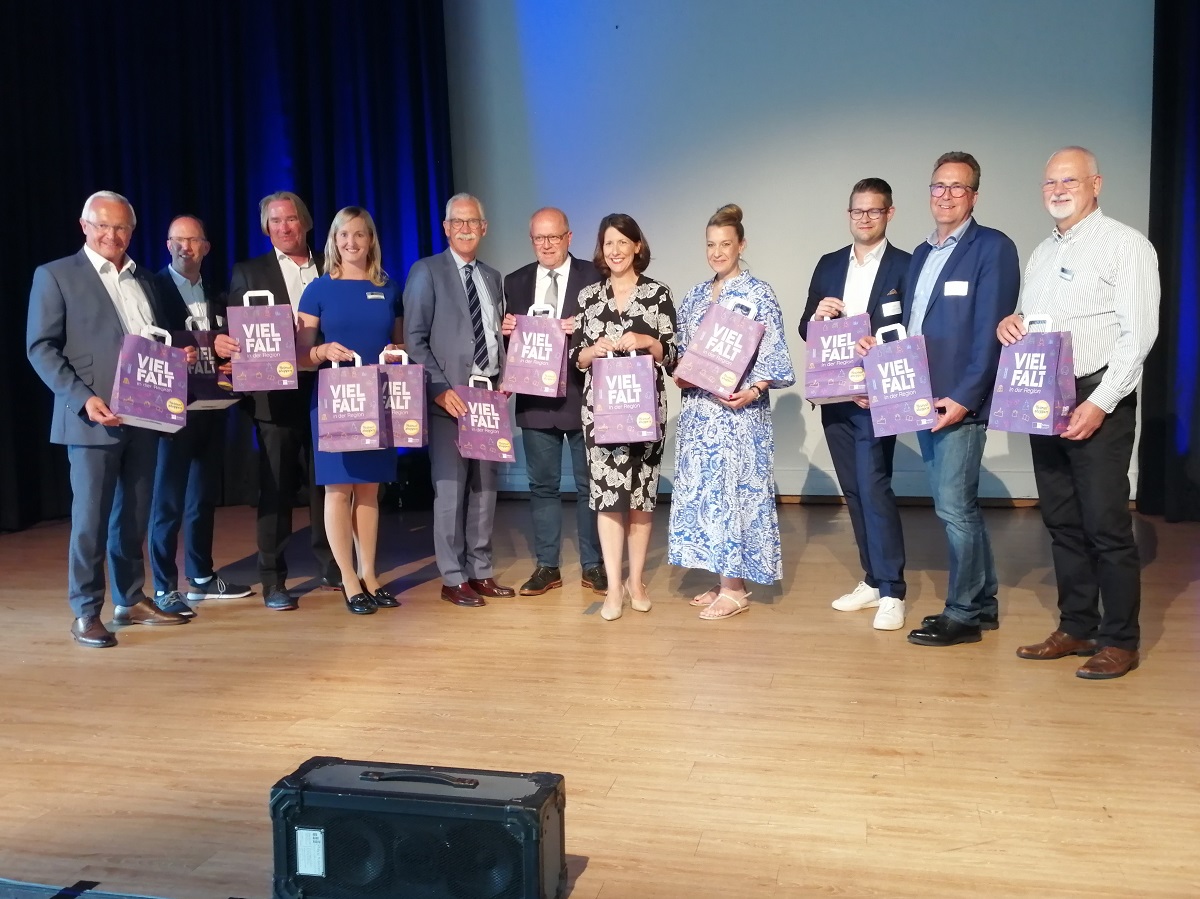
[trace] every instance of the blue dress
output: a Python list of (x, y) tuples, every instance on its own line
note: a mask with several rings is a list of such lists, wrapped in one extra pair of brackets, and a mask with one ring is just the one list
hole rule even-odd
[[(732, 578), (743, 578), (766, 585), (782, 578), (781, 552), (773, 471), (774, 442), (769, 393), (737, 411), (726, 408), (711, 394), (697, 387), (682, 390), (682, 409), (677, 423), (675, 478), (672, 491), (667, 561), (677, 566), (702, 569)], [(794, 385), (795, 375), (787, 347), (780, 307), (771, 286), (744, 271), (723, 286), (720, 303), (731, 308), (737, 300), (749, 300), (757, 306), (756, 319), (767, 326), (759, 349), (740, 387), (765, 380), (771, 389)], [(693, 287), (682, 301), (677, 321), (678, 352), (681, 359), (691, 338), (712, 301), (710, 279)]]
[[(366, 280), (333, 279), (326, 273), (307, 286), (299, 303), (299, 312), (318, 317), (323, 342), (337, 342), (360, 355), (364, 364), (375, 364), (384, 347), (392, 341), (396, 318), (402, 318), (402, 295), (398, 282), (390, 280), (381, 286)], [(316, 484), (385, 483), (395, 480), (397, 455), (394, 449), (348, 452), (314, 452)], [(310, 411), (313, 445), (317, 447), (317, 391), (314, 390)]]

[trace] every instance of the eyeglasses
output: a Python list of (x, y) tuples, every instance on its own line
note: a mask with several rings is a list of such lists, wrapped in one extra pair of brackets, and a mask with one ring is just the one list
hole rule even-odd
[(857, 221), (861, 220), (865, 216), (871, 220), (879, 220), (887, 210), (884, 208), (870, 208), (866, 209), (858, 208), (852, 208), (847, 211), (851, 219)]
[[(1057, 192), (1056, 186), (1061, 185), (1062, 190), (1069, 191), (1073, 191), (1080, 188), (1084, 179), (1078, 179), (1071, 177), (1060, 179), (1049, 179), (1042, 182), (1041, 186), (1042, 192)], [(1089, 175), (1084, 178), (1089, 178), (1094, 176)]]
[(929, 185), (931, 195), (936, 198), (941, 197), (947, 193), (953, 198), (962, 198), (969, 192), (974, 192), (974, 189), (968, 186), (960, 184), (944, 184), (939, 182)]
[(535, 245), (556, 246), (560, 245), (569, 232), (564, 232), (561, 234), (537, 235), (531, 235), (531, 240)]
[(96, 222), (91, 220), (84, 220), (88, 225), (102, 234), (115, 234), (121, 236), (125, 236), (132, 233), (133, 227), (129, 225), (116, 225)]
[(480, 218), (461, 219), (461, 218), (446, 219), (446, 223), (450, 226), (452, 230), (461, 230), (465, 228), (473, 230), (479, 228), (483, 224), (484, 220)]
[(207, 242), (207, 239), (203, 237), (177, 237), (169, 236), (168, 239), (172, 242), (177, 244), (190, 246), (202, 244)]

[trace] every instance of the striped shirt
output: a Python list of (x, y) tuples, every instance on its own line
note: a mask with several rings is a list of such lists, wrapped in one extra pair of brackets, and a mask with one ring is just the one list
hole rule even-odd
[(1064, 234), (1056, 230), (1035, 249), (1027, 264), (1018, 309), (1023, 315), (1042, 314), (1052, 318), (1052, 330), (1072, 333), (1076, 378), (1086, 377), (1108, 366), (1100, 384), (1088, 399), (1110, 414), (1123, 398), (1135, 390), (1141, 378), (1144, 361), (1157, 336), (1161, 290), (1156, 251), (1141, 233), (1104, 215), (1098, 208)]

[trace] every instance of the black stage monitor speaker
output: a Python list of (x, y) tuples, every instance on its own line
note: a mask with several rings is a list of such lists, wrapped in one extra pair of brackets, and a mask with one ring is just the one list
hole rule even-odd
[(275, 784), (269, 796), (274, 838), (274, 896), (278, 899), (363, 899), (380, 896), (401, 899), (560, 899), (566, 885), (564, 834), (565, 785), (562, 775), (547, 773), (526, 774), (345, 760), (331, 757), (314, 757)]

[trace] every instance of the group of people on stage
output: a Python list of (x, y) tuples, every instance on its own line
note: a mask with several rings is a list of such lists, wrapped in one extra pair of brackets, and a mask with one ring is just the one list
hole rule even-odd
[[(196, 614), (188, 601), (250, 595), (251, 589), (222, 579), (212, 563), (213, 491), (224, 442), (224, 412), (191, 412), (183, 430), (170, 436), (123, 425), (107, 406), (122, 337), (153, 324), (179, 330), (188, 316), (214, 322), (250, 291), (268, 290), (294, 308), (300, 389), (250, 393), (245, 401), (258, 433), (258, 566), (265, 606), (276, 611), (298, 608), (286, 584), (292, 501), (307, 474), (314, 552), (323, 580), (356, 615), (400, 605), (378, 578), (379, 485), (395, 476), (394, 450), (314, 454), (316, 368), (403, 348), (427, 373), (434, 548), (445, 601), (470, 608), (519, 591), (494, 579), (492, 544), (498, 464), (459, 456), (456, 419), (467, 411), (455, 388), (475, 376), (498, 383), (517, 316), (548, 304), (570, 340), (565, 397), (515, 397), (529, 480), (536, 567), (519, 592), (532, 597), (562, 586), (562, 508), (559, 493), (563, 441), (572, 460), (582, 586), (605, 597), (599, 613), (608, 621), (652, 606), (643, 578), (665, 439), (612, 445), (595, 442), (591, 372), (596, 358), (615, 353), (649, 353), (656, 373), (660, 431), (667, 423), (666, 377), (681, 389), (668, 546), (670, 564), (712, 572), (717, 582), (690, 600), (704, 620), (726, 619), (749, 609), (748, 582), (771, 584), (783, 576), (775, 496), (770, 391), (795, 384), (780, 304), (771, 286), (748, 272), (742, 210), (731, 204), (716, 211), (704, 231), (710, 276), (687, 292), (678, 308), (667, 285), (648, 277), (650, 243), (632, 216), (611, 213), (600, 222), (592, 260), (574, 257), (568, 217), (558, 208), (540, 208), (529, 220), (534, 261), (504, 277), (477, 257), (488, 226), (482, 203), (467, 193), (449, 198), (443, 223), (448, 249), (414, 263), (402, 288), (384, 272), (374, 220), (363, 207), (344, 207), (332, 220), (323, 254), (308, 247), (312, 218), (300, 197), (285, 190), (262, 198), (259, 213), (272, 251), (236, 265), (225, 297), (199, 275), (209, 242), (198, 217), (178, 216), (167, 229), (171, 266), (151, 276), (126, 255), (136, 219), (128, 199), (107, 191), (88, 198), (80, 220), (86, 244), (78, 253), (37, 268), (30, 299), (28, 358), (55, 395), (51, 441), (68, 445), (73, 495), (68, 581), (77, 643), (111, 647), (117, 639), (101, 620), (107, 554), (118, 624), (180, 625)], [(925, 338), (937, 424), (918, 435), (937, 515), (945, 524), (950, 560), (946, 607), (907, 635), (912, 644), (939, 646), (973, 642), (999, 625), (998, 580), (978, 500), (979, 473), (1000, 349), (1024, 336), (1023, 314), (1047, 314), (1074, 338), (1079, 404), (1063, 437), (1031, 437), (1035, 474), (1059, 585), (1060, 624), (1047, 640), (1017, 650), (1026, 659), (1091, 656), (1077, 673), (1086, 678), (1117, 678), (1138, 665), (1139, 571), (1125, 484), (1133, 443), (1136, 386), (1157, 330), (1159, 291), (1155, 253), (1144, 236), (1104, 216), (1097, 204), (1103, 178), (1090, 151), (1070, 146), (1053, 154), (1043, 175), (1042, 198), (1057, 226), (1021, 272), (1012, 240), (974, 220), (981, 170), (970, 153), (945, 153), (934, 165), (929, 201), (935, 228), (911, 255), (889, 244), (885, 233), (895, 211), (888, 182), (870, 177), (853, 185), (847, 215), (852, 243), (818, 261), (798, 329), (804, 337), (812, 320), (867, 313), (874, 331), (897, 322)], [(898, 631), (905, 623), (904, 541), (891, 480), (895, 437), (875, 438), (865, 400), (822, 406), (822, 423), (850, 516), (864, 574), (859, 586), (832, 602), (839, 611), (875, 608), (874, 628)], [(675, 367), (712, 304), (746, 308), (766, 330), (749, 369), (730, 397), (719, 397), (675, 376)], [(142, 548), (148, 522), (155, 596), (143, 593)], [(181, 525), (185, 534), (187, 597), (179, 589), (175, 557)], [(236, 340), (221, 332), (213, 349), (225, 361), (240, 349)]]

